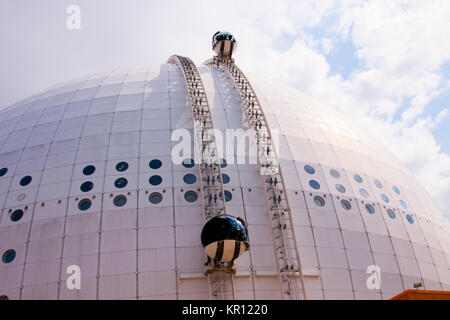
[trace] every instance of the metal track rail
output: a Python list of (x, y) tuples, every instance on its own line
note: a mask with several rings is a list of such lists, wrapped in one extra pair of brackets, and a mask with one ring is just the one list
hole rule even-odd
[(277, 156), (275, 152), (271, 133), (267, 121), (257, 97), (250, 83), (243, 73), (234, 63), (233, 59), (216, 56), (212, 59), (205, 62), (205, 64), (226, 72), (232, 80), (240, 98), (241, 104), (245, 111), (248, 123), (253, 130), (257, 145), (258, 162), (267, 197), (267, 205), (273, 232), (274, 253), (277, 259), (277, 267), (283, 299), (306, 299), (306, 294), (304, 286), (304, 280), (297, 245), (294, 233), (291, 212), (286, 194), (286, 190)]
[[(176, 55), (169, 58), (168, 63), (175, 64), (182, 70), (188, 93), (194, 124), (194, 145), (198, 151), (197, 156), (193, 158), (198, 163), (200, 180), (202, 202), (202, 206), (205, 222), (213, 217), (221, 214), (225, 214), (225, 196), (222, 178), (221, 165), (216, 144), (214, 129), (209, 106), (203, 84), (198, 71), (195, 65), (189, 58)], [(208, 266), (206, 273), (208, 279), (211, 299), (224, 300), (235, 300), (234, 279), (233, 270), (227, 266)]]

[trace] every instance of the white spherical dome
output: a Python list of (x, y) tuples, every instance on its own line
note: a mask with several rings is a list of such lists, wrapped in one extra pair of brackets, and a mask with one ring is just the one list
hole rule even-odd
[[(177, 165), (171, 161), (171, 133), (176, 129), (193, 129), (193, 121), (183, 75), (176, 65), (146, 66), (93, 75), (64, 83), (0, 111), (0, 276), (0, 296), (19, 299), (209, 299), (209, 289), (204, 273), (206, 257), (200, 238), (204, 220), (199, 199), (200, 191), (197, 166)], [(449, 236), (441, 221), (441, 215), (425, 190), (393, 155), (340, 114), (292, 88), (256, 78), (250, 78), (272, 131), (280, 133), (279, 155), (291, 211), (308, 299), (388, 299), (420, 282), (426, 290), (450, 290), (450, 253)], [(247, 220), (250, 248), (236, 262), (236, 296), (240, 299), (280, 299), (280, 285), (277, 274), (270, 222), (267, 214), (266, 197), (257, 164), (237, 164), (227, 157), (227, 165), (221, 171), (229, 177), (224, 185), (228, 194), (227, 213)], [(220, 130), (247, 128), (239, 98), (227, 74), (202, 65), (199, 70), (205, 87), (215, 128)], [(381, 273), (381, 288), (369, 288), (367, 267), (377, 265)], [(78, 266), (81, 273), (81, 289), (71, 289), (66, 280), (70, 277), (69, 266)]]

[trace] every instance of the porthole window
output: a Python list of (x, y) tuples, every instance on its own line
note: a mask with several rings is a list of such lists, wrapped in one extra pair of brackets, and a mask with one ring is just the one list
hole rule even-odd
[(309, 183), (310, 187), (317, 190), (320, 189), (320, 185), (317, 181), (313, 180), (310, 180)]
[(381, 182), (379, 180), (375, 180), (374, 182), (377, 187), (381, 189), (383, 186)]
[(85, 199), (81, 200), (78, 204), (78, 206), (79, 210), (84, 211), (88, 210), (91, 206), (92, 204), (91, 200), (87, 199)]
[(345, 193), (346, 191), (345, 187), (344, 186), (340, 184), (336, 184), (335, 187), (337, 191), (341, 193)]
[(354, 174), (353, 177), (356, 182), (361, 183), (363, 182), (363, 180), (361, 176), (357, 174)]
[(365, 198), (368, 198), (369, 196), (369, 194), (367, 190), (363, 188), (362, 187), (359, 191), (360, 195)]
[(20, 220), (23, 216), (24, 212), (22, 210), (18, 209), (18, 210), (13, 211), (10, 217), (10, 220), (14, 222), (16, 222)]
[(163, 197), (162, 198), (162, 194), (158, 192), (155, 192), (150, 194), (149, 199), (150, 203), (157, 204), (161, 202)]
[(87, 182), (82, 183), (80, 187), (80, 190), (84, 192), (87, 192), (93, 189), (94, 184), (90, 181), (85, 181)]
[(198, 194), (196, 192), (192, 191), (187, 191), (186, 193), (185, 191), (184, 197), (187, 202), (195, 202), (198, 198)]
[[(225, 193), (225, 201), (227, 202), (231, 200), (232, 198), (232, 193), (230, 191), (226, 190), (224, 191)], [(222, 192), (220, 192), (220, 196), (222, 196)]]
[(6, 295), (0, 295), (0, 300), (9, 300), (9, 297)]
[(87, 165), (89, 166), (84, 167), (83, 172), (83, 174), (87, 176), (92, 175), (95, 171), (96, 170), (95, 166), (91, 165)]
[(123, 206), (127, 203), (127, 197), (123, 195), (120, 195), (116, 196), (113, 200), (113, 204), (118, 207), (122, 207)]
[(186, 168), (191, 168), (195, 165), (194, 160), (190, 158), (187, 158), (182, 161), (182, 165)]
[(193, 184), (195, 183), (197, 178), (196, 177), (195, 175), (191, 174), (187, 174), (183, 177), (183, 181), (187, 184)]
[(16, 254), (15, 250), (11, 249), (9, 249), (3, 253), (2, 258), (2, 262), (6, 264), (10, 263), (15, 259), (16, 255)]
[(152, 185), (157, 185), (161, 184), (162, 180), (162, 177), (158, 175), (154, 175), (149, 178), (149, 183)]
[(116, 166), (116, 170), (120, 172), (123, 172), (127, 170), (129, 166), (127, 162), (119, 162)]
[(320, 196), (315, 196), (313, 199), (315, 204), (320, 207), (323, 207), (325, 204), (325, 200)]
[(392, 219), (395, 219), (396, 218), (396, 214), (395, 213), (392, 209), (388, 209), (387, 212), (388, 216)]
[(406, 217), (407, 221), (411, 224), (414, 224), (414, 220), (411, 215), (407, 214)]
[(149, 162), (149, 167), (152, 169), (158, 169), (162, 166), (162, 162), (158, 159), (154, 159)]
[(222, 169), (223, 168), (227, 167), (227, 161), (225, 159), (221, 158), (220, 160), (219, 158), (219, 162)]
[(365, 207), (366, 211), (370, 214), (374, 214), (375, 212), (375, 211), (374, 207), (370, 204), (366, 204)]
[(404, 209), (408, 209), (406, 208), (408, 207), (404, 200), (401, 200), (399, 201), (401, 205)]
[(384, 194), (381, 194), (381, 196), (382, 200), (386, 203), (389, 203), (390, 201), (388, 197)]
[(304, 169), (308, 174), (313, 174), (315, 173), (315, 169), (310, 165), (306, 165), (305, 164)]
[(348, 200), (342, 199), (341, 202), (341, 206), (346, 210), (350, 210), (351, 208), (351, 204)]
[(397, 186), (393, 186), (393, 190), (396, 194), (400, 195), (400, 191)]
[(32, 177), (30, 176), (26, 176), (24, 177), (20, 180), (20, 184), (21, 186), (25, 186), (29, 184), (32, 180)]
[(7, 168), (3, 168), (1, 169), (0, 170), (0, 177), (4, 176), (7, 172), (9, 170)]
[[(222, 174), (222, 180), (223, 184), (226, 184), (230, 182), (230, 177), (226, 174)], [(217, 176), (218, 180), (220, 176)]]
[(341, 175), (340, 174), (337, 170), (333, 169), (330, 170), (330, 175), (335, 178), (337, 179), (340, 178)]
[(122, 177), (123, 178), (118, 178), (114, 183), (115, 187), (118, 188), (124, 188), (128, 183), (127, 179)]

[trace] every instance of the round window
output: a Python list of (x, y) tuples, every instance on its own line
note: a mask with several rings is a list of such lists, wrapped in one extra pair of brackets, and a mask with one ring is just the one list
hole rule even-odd
[(118, 188), (124, 188), (128, 183), (127, 179), (122, 177), (123, 178), (118, 178), (114, 183), (115, 187)]
[(404, 209), (407, 209), (408, 206), (407, 205), (405, 202), (406, 201), (401, 200), (399, 201), (401, 205)]
[(362, 187), (359, 191), (360, 195), (365, 198), (368, 198), (369, 197), (369, 193), (363, 188)]
[(192, 174), (187, 174), (183, 177), (183, 181), (187, 184), (194, 184), (196, 181), (196, 176)]
[(127, 162), (119, 162), (116, 166), (116, 170), (120, 172), (126, 171), (127, 170), (129, 166)]
[(336, 184), (335, 187), (337, 191), (341, 193), (345, 193), (346, 191), (345, 187), (344, 186), (340, 184)]
[[(225, 192), (225, 201), (227, 202), (231, 200), (232, 198), (232, 193), (227, 190), (223, 191)], [(222, 194), (220, 191), (220, 196), (222, 196)]]
[(389, 203), (390, 201), (388, 197), (384, 194), (381, 194), (381, 196), (382, 200), (386, 203)]
[(353, 177), (356, 182), (361, 183), (363, 182), (363, 180), (361, 176), (357, 174), (354, 174)]
[(157, 185), (161, 184), (162, 180), (162, 177), (158, 175), (154, 175), (149, 178), (149, 183), (152, 185)]
[(407, 214), (406, 217), (407, 221), (411, 224), (414, 224), (414, 220), (411, 215)]
[(316, 190), (320, 189), (320, 184), (316, 181), (314, 180), (310, 180), (309, 183), (310, 187)]
[(346, 210), (350, 210), (351, 208), (351, 204), (348, 200), (342, 199), (341, 202), (341, 206)]
[(315, 204), (320, 207), (323, 207), (325, 204), (325, 200), (320, 196), (315, 196), (313, 199)]
[(80, 187), (80, 190), (84, 192), (88, 192), (88, 191), (92, 190), (94, 185), (93, 184), (91, 181), (87, 181), (83, 183), (82, 183)]
[(196, 192), (192, 191), (187, 191), (186, 193), (185, 191), (184, 197), (187, 202), (195, 202), (198, 198), (198, 194)]
[(9, 170), (7, 168), (3, 168), (1, 169), (0, 170), (0, 177), (4, 176), (7, 172)]
[(2, 258), (3, 263), (8, 264), (6, 263), (11, 263), (15, 258), (16, 257), (16, 253), (15, 250), (11, 249), (9, 249), (3, 253)]
[(306, 165), (305, 164), (304, 169), (308, 174), (313, 174), (315, 173), (315, 169), (310, 165)]
[(20, 180), (20, 184), (21, 186), (25, 186), (29, 184), (32, 180), (32, 177), (30, 176), (26, 176), (24, 177)]
[(374, 214), (375, 212), (375, 211), (374, 207), (370, 204), (366, 204), (365, 207), (366, 211), (370, 214)]
[(24, 212), (22, 210), (18, 209), (18, 210), (13, 211), (10, 217), (10, 220), (14, 222), (16, 222), (20, 220), (23, 216)]
[(186, 168), (191, 168), (195, 165), (194, 160), (190, 158), (187, 158), (182, 161), (182, 165)]
[(81, 200), (78, 204), (78, 206), (79, 210), (84, 211), (88, 210), (91, 206), (92, 204), (91, 200), (87, 199), (85, 199)]
[(83, 174), (89, 176), (87, 175), (92, 175), (95, 171), (96, 170), (95, 166), (91, 165), (87, 165), (89, 166), (84, 167), (83, 172)]
[(150, 202), (154, 204), (157, 204), (161, 202), (163, 197), (162, 198), (162, 194), (158, 192), (153, 192), (155, 193), (150, 194), (149, 199)]
[(220, 160), (219, 158), (219, 162), (222, 169), (223, 168), (227, 167), (227, 161), (225, 159), (221, 158)]
[(158, 159), (154, 159), (149, 162), (149, 167), (152, 169), (158, 169), (162, 166), (162, 162)]
[(123, 195), (120, 195), (116, 196), (113, 200), (114, 205), (118, 207), (122, 207), (123, 206), (127, 203), (127, 197)]
[(395, 213), (392, 209), (388, 209), (387, 212), (388, 216), (392, 219), (395, 219), (396, 218), (396, 214)]
[(393, 186), (393, 191), (397, 194), (399, 195), (400, 193), (400, 191), (397, 186)]
[[(223, 184), (226, 184), (230, 182), (230, 177), (226, 174), (222, 174), (222, 180)], [(217, 176), (218, 180), (220, 176)]]
[(381, 182), (379, 180), (375, 180), (374, 182), (377, 187), (381, 189), (383, 186)]
[(337, 170), (333, 169), (330, 170), (330, 175), (335, 178), (340, 178), (341, 175), (340, 174)]

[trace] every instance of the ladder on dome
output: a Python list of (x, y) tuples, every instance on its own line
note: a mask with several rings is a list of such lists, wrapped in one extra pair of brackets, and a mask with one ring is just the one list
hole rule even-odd
[(273, 235), (274, 250), (277, 261), (277, 267), (283, 299), (291, 299), (295, 300), (306, 299), (306, 294), (304, 286), (304, 280), (297, 245), (295, 238), (292, 219), (284, 182), (272, 141), (271, 133), (266, 119), (257, 97), (250, 83), (244, 74), (234, 63), (234, 59), (216, 56), (212, 59), (208, 60), (204, 64), (226, 72), (232, 80), (240, 98), (241, 105), (245, 110), (248, 123), (253, 130), (257, 145), (258, 162), (267, 198), (267, 204)]
[[(209, 106), (203, 84), (198, 71), (194, 63), (189, 58), (181, 56), (175, 55), (169, 58), (168, 63), (174, 64), (180, 67), (182, 71), (187, 89), (194, 123), (194, 144), (196, 149), (199, 150), (198, 157), (194, 157), (199, 162), (199, 171), (203, 214), (206, 222), (216, 215), (225, 214), (225, 196), (222, 178), (221, 165), (216, 145), (216, 140)], [(207, 267), (206, 274), (208, 279), (210, 296), (212, 300), (235, 300), (234, 271), (230, 266), (219, 266)]]

